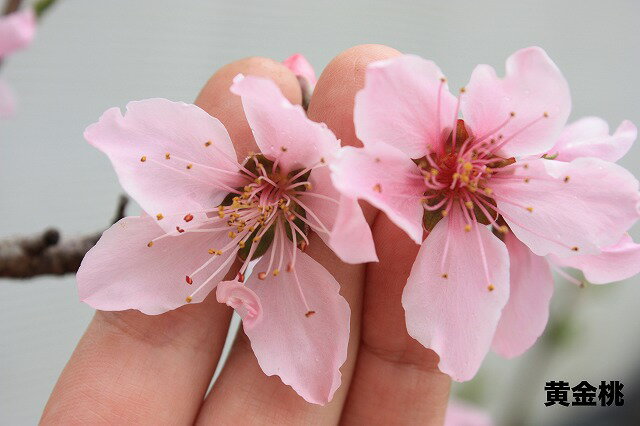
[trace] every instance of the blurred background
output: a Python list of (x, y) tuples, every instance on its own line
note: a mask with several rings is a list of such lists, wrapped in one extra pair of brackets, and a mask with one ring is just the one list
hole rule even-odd
[[(274, 0), (229, 1), (113, 0), (107, 1), (59, 0), (39, 24), (37, 38), (30, 48), (6, 59), (0, 73), (11, 85), (18, 101), (16, 117), (0, 122), (0, 238), (21, 234), (32, 234), (53, 225), (68, 235), (96, 232), (110, 223), (121, 190), (107, 158), (85, 142), (81, 132), (110, 106), (123, 106), (130, 100), (159, 97), (192, 102), (203, 84), (219, 66), (242, 57), (259, 55), (281, 60), (296, 52), (304, 53), (319, 73), (335, 54), (355, 44), (380, 43), (436, 60), (455, 88), (464, 85), (476, 63), (489, 63), (502, 72), (504, 61), (514, 50), (534, 44), (544, 47), (569, 80), (573, 97), (572, 120), (589, 114), (605, 118), (613, 128), (626, 118), (640, 124), (638, 70), (640, 66), (640, 2), (634, 0), (508, 1), (382, 1), (364, 0), (309, 2)], [(640, 285), (638, 277), (625, 282), (581, 289), (558, 278), (553, 304), (552, 325), (534, 350), (510, 362), (491, 355), (474, 381), (454, 386), (454, 393), (488, 410), (498, 424), (624, 424), (638, 411), (640, 368)], [(73, 275), (62, 277), (44, 277), (23, 281), (0, 279), (0, 423), (9, 425), (36, 424), (55, 382), (92, 315), (92, 310), (78, 301)], [(545, 407), (544, 381), (567, 380), (572, 386), (585, 379), (596, 385), (602, 380), (619, 380), (624, 383), (625, 407)], [(640, 177), (640, 143), (620, 163)], [(631, 231), (633, 238), (640, 241), (640, 226)], [(137, 212), (137, 206), (129, 206), (129, 214)]]

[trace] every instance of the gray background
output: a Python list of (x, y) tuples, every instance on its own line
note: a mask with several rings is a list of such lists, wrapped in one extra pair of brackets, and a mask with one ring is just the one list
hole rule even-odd
[[(111, 1), (63, 0), (45, 17), (33, 47), (10, 58), (1, 71), (13, 87), (20, 102), (17, 117), (0, 123), (0, 236), (34, 232), (54, 224), (70, 235), (100, 229), (111, 218), (120, 189), (107, 158), (84, 142), (81, 131), (110, 106), (124, 106), (128, 100), (156, 97), (192, 101), (207, 78), (222, 64), (245, 56), (260, 55), (283, 59), (295, 52), (303, 52), (319, 71), (338, 52), (360, 43), (382, 43), (436, 60), (455, 87), (465, 84), (475, 63), (490, 63), (502, 71), (505, 58), (518, 48), (536, 44), (544, 47), (569, 79), (573, 96), (573, 119), (589, 114), (603, 117), (614, 127), (624, 118), (640, 123), (639, 40), (640, 2), (634, 1), (452, 1), (344, 1), (318, 2), (288, 1)], [(500, 419), (504, 419), (510, 395), (527, 390), (535, 424), (596, 412), (577, 408), (543, 408), (543, 379), (578, 381), (623, 380), (626, 394), (639, 386), (633, 377), (640, 347), (639, 281), (635, 278), (624, 283), (582, 290), (576, 310), (576, 336), (563, 350), (544, 360), (545, 370), (537, 370), (531, 380), (524, 376), (536, 353), (506, 363), (492, 356), (476, 382), (462, 391), (473, 394)], [(35, 424), (56, 379), (92, 315), (92, 310), (78, 302), (73, 276), (62, 278), (41, 278), (24, 282), (0, 280), (0, 424)], [(640, 145), (636, 145), (621, 163), (639, 175)], [(560, 295), (572, 299), (579, 290), (559, 282)], [(631, 233), (639, 240), (639, 227)], [(555, 310), (566, 310), (555, 302)]]

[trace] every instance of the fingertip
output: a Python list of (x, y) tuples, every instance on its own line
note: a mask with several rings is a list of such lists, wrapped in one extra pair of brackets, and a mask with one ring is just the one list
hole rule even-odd
[(342, 141), (343, 145), (362, 146), (356, 136), (353, 121), (353, 112), (355, 95), (364, 85), (366, 67), (372, 62), (402, 55), (399, 51), (388, 46), (376, 44), (364, 44), (349, 48), (338, 55), (330, 62), (322, 73), (315, 88), (308, 112), (309, 117), (315, 121), (325, 122)]
[(255, 151), (256, 145), (250, 128), (245, 117), (240, 98), (229, 90), (234, 78), (239, 74), (258, 76), (268, 78), (274, 81), (289, 101), (295, 104), (300, 104), (302, 100), (300, 86), (296, 77), (287, 67), (272, 59), (263, 57), (249, 57), (229, 63), (218, 70), (207, 82), (196, 99), (195, 103), (224, 124), (234, 143), (240, 159), (250, 151)]

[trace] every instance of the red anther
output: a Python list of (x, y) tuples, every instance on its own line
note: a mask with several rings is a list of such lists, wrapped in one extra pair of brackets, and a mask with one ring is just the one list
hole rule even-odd
[(307, 318), (312, 316), (312, 315), (316, 313), (315, 311), (309, 311), (305, 313), (305, 315)]
[(189, 221), (193, 220), (194, 216), (193, 215), (189, 213), (190, 214), (188, 214), (184, 217), (184, 221), (187, 222), (191, 222)]
[(245, 278), (244, 274), (239, 272), (237, 278), (238, 281), (242, 283), (243, 283)]
[(176, 230), (180, 233), (182, 233), (186, 231), (178, 226), (176, 226)]
[(185, 279), (186, 283), (190, 285), (193, 284), (193, 281), (191, 277), (187, 275)]
[(267, 272), (261, 272), (258, 274), (258, 278), (261, 280), (267, 279), (266, 278), (267, 274), (265, 273)]

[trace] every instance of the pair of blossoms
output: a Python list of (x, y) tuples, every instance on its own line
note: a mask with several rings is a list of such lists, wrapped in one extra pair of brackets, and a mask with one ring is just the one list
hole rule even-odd
[[(545, 328), (553, 285), (551, 268), (577, 267), (593, 283), (616, 281), (640, 272), (640, 248), (625, 233), (640, 216), (638, 181), (615, 162), (628, 151), (636, 137), (636, 126), (625, 120), (611, 136), (607, 124), (598, 118), (585, 118), (565, 127), (570, 110), (570, 93), (564, 77), (541, 48), (520, 49), (506, 61), (506, 76), (500, 79), (489, 65), (477, 66), (467, 87), (454, 97), (442, 73), (434, 63), (409, 54), (369, 65), (364, 88), (356, 95), (354, 117), (356, 132), (364, 148), (343, 147), (326, 125), (308, 120), (301, 106), (290, 104), (272, 81), (254, 76), (236, 76), (230, 90), (240, 98), (260, 151), (239, 162), (225, 126), (196, 106), (156, 99), (129, 103), (124, 117), (118, 108), (111, 109), (85, 131), (86, 140), (109, 156), (124, 188), (147, 212), (142, 217), (128, 217), (113, 225), (84, 259), (77, 276), (81, 300), (100, 310), (137, 309), (147, 314), (159, 314), (187, 303), (200, 302), (215, 288), (218, 301), (232, 306), (239, 314), (261, 368), (268, 375), (277, 375), (310, 403), (328, 403), (340, 383), (340, 370), (347, 353), (350, 311), (332, 274), (303, 252), (313, 231), (346, 263), (377, 262), (372, 236), (358, 203), (361, 198), (376, 206), (421, 247), (402, 295), (409, 335), (440, 355), (439, 369), (459, 382), (473, 378), (489, 349), (509, 358), (520, 354), (532, 345)], [(307, 80), (315, 80), (309, 65), (299, 56), (287, 63), (295, 69), (302, 64)], [(243, 260), (235, 279), (223, 281), (236, 258)]]
[[(35, 36), (36, 30), (36, 15), (34, 9), (28, 8), (21, 11), (15, 12), (0, 18), (0, 61), (4, 60), (6, 57), (15, 52), (25, 48), (31, 43)], [(13, 115), (15, 110), (15, 101), (11, 90), (5, 81), (0, 78), (0, 118), (7, 118)]]

